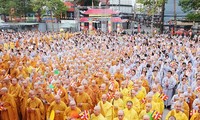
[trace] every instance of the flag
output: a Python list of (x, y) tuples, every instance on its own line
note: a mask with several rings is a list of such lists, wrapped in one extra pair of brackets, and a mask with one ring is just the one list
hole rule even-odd
[(190, 116), (191, 116), (196, 113), (199, 113), (197, 112), (199, 111), (194, 109), (190, 111)]
[(106, 94), (108, 99), (112, 99), (114, 96), (114, 94), (113, 94), (109, 92)]
[(168, 96), (166, 94), (162, 93), (162, 95), (161, 93), (159, 97), (163, 100), (164, 100), (164, 101), (168, 99)]
[(71, 81), (70, 84), (71, 87), (75, 87), (76, 83), (75, 81)]
[(155, 112), (154, 110), (153, 116), (154, 120), (158, 120), (162, 118), (162, 114), (158, 112)]
[(89, 120), (90, 119), (89, 112), (90, 111), (85, 110), (79, 114), (81, 120)]
[(109, 84), (109, 90), (113, 91), (114, 89), (114, 82), (111, 82), (110, 86)]

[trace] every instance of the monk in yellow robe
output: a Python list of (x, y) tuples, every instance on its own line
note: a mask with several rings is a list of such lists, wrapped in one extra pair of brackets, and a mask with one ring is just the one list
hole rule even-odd
[(103, 100), (99, 101), (98, 106), (100, 106), (101, 110), (101, 114), (108, 120), (112, 120), (114, 118), (114, 114), (113, 105), (107, 101), (107, 95), (105, 94), (102, 95), (102, 99)]
[(117, 117), (112, 120), (128, 120), (126, 117), (125, 119), (124, 112), (123, 110), (119, 110), (117, 114)]
[(100, 101), (103, 94), (107, 94), (108, 92), (106, 89), (106, 84), (102, 83), (104, 84), (101, 84), (100, 88), (100, 92), (98, 94), (98, 98)]
[(19, 120), (17, 111), (17, 107), (13, 96), (8, 93), (8, 89), (5, 87), (4, 86), (1, 90), (1, 94), (2, 96), (0, 100), (0, 105), (2, 108), (1, 112), (0, 117), (2, 120)]
[(18, 115), (20, 116), (20, 103), (21, 95), (20, 97), (21, 89), (21, 88), (19, 84), (18, 83), (16, 78), (13, 78), (12, 81), (12, 83), (9, 89), (9, 93), (14, 97), (15, 101), (15, 102), (17, 106)]
[(120, 92), (115, 92), (114, 98), (109, 102), (114, 106), (114, 117), (117, 117), (118, 110), (123, 110), (124, 108), (124, 103), (122, 99), (120, 97)]
[(188, 119), (189, 117), (189, 107), (185, 100), (185, 98), (184, 94), (181, 94), (179, 98), (179, 100), (183, 109), (183, 111), (187, 117)]
[(121, 82), (124, 81), (125, 77), (124, 76), (120, 71), (120, 69), (118, 69), (115, 74), (114, 77), (114, 78), (119, 84), (119, 86), (121, 86)]
[(79, 86), (78, 88), (78, 92), (75, 97), (76, 98), (74, 98), (77, 104), (77, 106), (82, 110), (80, 111), (87, 110), (91, 109), (92, 105), (92, 102), (88, 94), (84, 92), (84, 86)]
[(127, 103), (127, 101), (132, 101), (132, 102), (134, 105), (132, 109), (133, 109), (138, 113), (140, 113), (141, 107), (140, 102), (136, 96), (136, 94), (135, 90), (131, 90), (131, 95), (130, 96), (126, 98), (125, 103)]
[(92, 90), (95, 94), (94, 93), (96, 100), (96, 102), (95, 100), (93, 104), (96, 105), (100, 100), (98, 96), (98, 95), (100, 91), (99, 86), (97, 85), (95, 80), (93, 80), (92, 79), (91, 84), (89, 87), (91, 90), (92, 88)]
[(126, 106), (128, 106), (124, 109), (125, 117), (126, 119), (131, 120), (139, 120), (138, 114), (133, 108), (133, 102), (131, 101), (127, 101)]
[(200, 120), (200, 113), (195, 113), (195, 115), (194, 113), (190, 119), (191, 120)]
[(179, 101), (175, 102), (174, 108), (176, 109), (172, 110), (167, 114), (165, 119), (168, 120), (169, 120), (170, 117), (175, 117), (176, 120), (188, 120), (188, 119), (184, 112), (182, 112), (182, 107), (180, 102)]
[(94, 111), (92, 112), (94, 112), (91, 116), (91, 120), (107, 120), (105, 118), (101, 113), (101, 108), (99, 106), (95, 106), (94, 109)]
[(67, 107), (65, 103), (63, 101), (62, 102), (60, 97), (61, 96), (57, 95), (53, 98), (55, 98), (55, 100), (56, 101), (52, 102), (47, 111), (47, 119), (49, 119), (51, 114), (51, 112), (55, 112), (54, 120), (64, 120), (64, 113)]
[(89, 95), (92, 102), (92, 109), (94, 106), (95, 105), (99, 102), (97, 102), (98, 98), (97, 100), (97, 94), (96, 96), (97, 92), (96, 94), (92, 89), (89, 88), (88, 81), (87, 80), (83, 80), (82, 83), (82, 84), (84, 87), (84, 92), (88, 94)]
[(27, 120), (44, 120), (45, 116), (44, 111), (44, 106), (41, 100), (36, 97), (34, 91), (30, 91), (29, 94), (30, 97), (27, 102), (27, 107), (26, 105), (27, 109), (27, 115), (26, 113), (27, 117)]
[(140, 112), (139, 116), (139, 120), (142, 120), (144, 116), (145, 115), (150, 113), (150, 116), (153, 112), (152, 111), (152, 104), (150, 103), (146, 103), (145, 105), (145, 109)]
[(129, 91), (127, 87), (126, 86), (126, 81), (124, 81), (121, 83), (120, 92), (122, 96), (120, 97), (124, 100), (122, 101), (125, 101), (129, 94)]
[(22, 83), (22, 89), (20, 95), (21, 96), (20, 99), (20, 109), (22, 116), (22, 120), (25, 120), (26, 118), (26, 107), (29, 93), (30, 89), (29, 84), (28, 85), (29, 78), (25, 79)]
[(77, 119), (75, 120), (79, 119), (79, 114), (81, 111), (76, 105), (75, 101), (70, 101), (69, 106), (65, 111), (64, 113), (65, 119)]
[(153, 94), (152, 98), (152, 102), (153, 100), (154, 102), (159, 104), (160, 108), (160, 110), (156, 112), (158, 112), (163, 113), (164, 109), (164, 102), (160, 97), (160, 93), (158, 92), (159, 90), (158, 85), (154, 85), (153, 84), (151, 93)]
[(61, 94), (58, 96), (60, 96), (62, 101), (63, 101), (67, 106), (69, 101), (68, 98), (68, 94), (65, 88), (63, 87), (62, 86), (61, 81), (56, 81), (56, 87), (54, 91), (55, 91), (55, 94)]

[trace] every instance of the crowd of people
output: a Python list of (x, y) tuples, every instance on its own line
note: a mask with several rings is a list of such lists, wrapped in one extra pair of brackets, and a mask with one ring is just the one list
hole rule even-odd
[(152, 37), (145, 34), (129, 35), (122, 35), (115, 33), (106, 33), (98, 32), (94, 34), (74, 33), (75, 34), (62, 32), (58, 33), (47, 32), (45, 33), (35, 31), (15, 32), (17, 33), (0, 32), (0, 120), (77, 120), (81, 119), (90, 120), (157, 120), (162, 118), (165, 109), (170, 110), (164, 119), (169, 120), (200, 120), (200, 45), (199, 40), (194, 41), (187, 37), (180, 36), (156, 35)]

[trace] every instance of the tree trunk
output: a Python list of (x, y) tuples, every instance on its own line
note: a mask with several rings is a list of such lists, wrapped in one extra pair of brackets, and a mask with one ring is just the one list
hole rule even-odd
[(160, 24), (160, 34), (163, 34), (164, 28), (164, 17), (165, 11), (164, 13), (165, 9), (165, 4), (166, 0), (163, 0), (162, 5), (161, 19)]

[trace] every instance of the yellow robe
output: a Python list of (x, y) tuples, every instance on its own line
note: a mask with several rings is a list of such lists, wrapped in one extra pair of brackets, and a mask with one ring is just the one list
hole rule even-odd
[[(65, 103), (62, 101), (61, 100), (59, 104), (58, 105), (55, 101), (53, 102), (52, 102), (47, 111), (47, 119), (50, 118), (50, 113), (51, 115), (52, 110), (54, 110), (55, 114), (54, 120), (64, 120), (64, 113), (67, 107)], [(56, 110), (59, 110), (60, 112), (61, 113), (56, 113)]]
[(88, 94), (87, 93), (84, 93), (80, 94), (76, 94), (75, 99), (76, 102), (78, 106), (79, 103), (82, 103), (82, 105), (83, 106), (79, 107), (82, 111), (85, 110), (89, 110), (92, 106), (92, 102)]
[[(139, 120), (138, 113), (133, 109), (128, 110), (127, 108), (125, 109), (124, 110), (124, 114), (126, 119), (131, 120)], [(134, 104), (133, 103), (133, 105), (134, 105)]]
[(194, 113), (190, 119), (191, 120), (200, 120), (200, 113), (195, 113), (195, 115)]
[(132, 97), (134, 98), (128, 97), (127, 98), (124, 104), (128, 103), (126, 102), (128, 101), (132, 101), (133, 103), (133, 108), (138, 114), (140, 112), (141, 108), (140, 101), (136, 98), (138, 97)]
[(25, 120), (26, 116), (26, 107), (29, 93), (30, 89), (28, 86), (27, 88), (26, 88), (22, 90), (21, 91), (21, 92), (20, 96), (21, 94), (20, 103), (20, 109), (22, 116), (22, 120)]
[(114, 116), (114, 112), (112, 104), (107, 101), (104, 103), (101, 101), (98, 103), (98, 106), (102, 107), (101, 108), (101, 113), (107, 120), (111, 120), (115, 117), (112, 116)]
[[(143, 120), (143, 116), (147, 114), (148, 114), (146, 110), (142, 110), (139, 115), (139, 120)], [(152, 113), (151, 111), (150, 113)]]
[(154, 102), (159, 104), (160, 110), (156, 112), (158, 112), (163, 113), (164, 109), (164, 101), (159, 97), (160, 95), (161, 94), (157, 92), (153, 95), (152, 100), (153, 102), (154, 100)]
[(72, 110), (69, 106), (65, 111), (64, 113), (65, 119), (69, 119), (73, 118), (78, 119), (79, 115), (79, 113), (82, 111), (77, 107), (76, 106), (75, 110)]
[(188, 104), (184, 101), (182, 104), (183, 106), (184, 111), (183, 111), (188, 118), (189, 118), (189, 108)]
[(170, 116), (174, 116), (176, 119), (177, 120), (188, 120), (187, 115), (186, 117), (185, 113), (181, 112), (181, 111), (177, 113), (175, 110), (173, 110), (171, 111), (167, 114), (165, 119), (168, 120)]
[(67, 106), (69, 102), (68, 98), (68, 94), (65, 88), (63, 87), (59, 88), (55, 88), (55, 93), (56, 95), (58, 91), (61, 90), (62, 92), (60, 96), (62, 101), (63, 101)]
[(14, 97), (12, 95), (8, 94), (4, 95), (1, 97), (0, 102), (3, 102), (3, 108), (8, 109), (6, 110), (1, 111), (1, 112), (0, 116), (1, 120), (18, 120), (18, 116), (16, 104), (14, 100)]
[[(27, 102), (27, 116), (27, 120), (44, 120), (44, 106), (41, 100), (40, 99), (35, 97), (36, 98), (32, 99), (29, 98)], [(36, 109), (32, 111), (30, 111), (28, 110), (30, 108)]]
[[(117, 117), (112, 120), (119, 120), (119, 118)], [(123, 120), (128, 120), (128, 119), (124, 117)]]
[(141, 87), (141, 88), (138, 92), (136, 96), (140, 102), (144, 97), (145, 99), (146, 93), (146, 89), (143, 87)]
[(113, 99), (110, 101), (111, 103), (114, 107), (114, 117), (117, 117), (118, 110), (123, 110), (124, 108), (124, 103), (122, 99), (120, 98), (117, 100)]
[(100, 114), (97, 116), (96, 117), (93, 113), (91, 116), (91, 119), (89, 120), (108, 120), (101, 114)]
[(21, 92), (21, 88), (19, 84), (14, 85), (16, 86), (12, 85), (11, 84), (9, 88), (9, 92), (14, 98), (15, 102), (17, 106), (18, 114), (20, 113), (20, 103), (21, 95), (20, 97)]
[(122, 98), (124, 102), (127, 98), (129, 94), (129, 90), (126, 88), (122, 89), (121, 87), (120, 90), (121, 95), (122, 93)]

